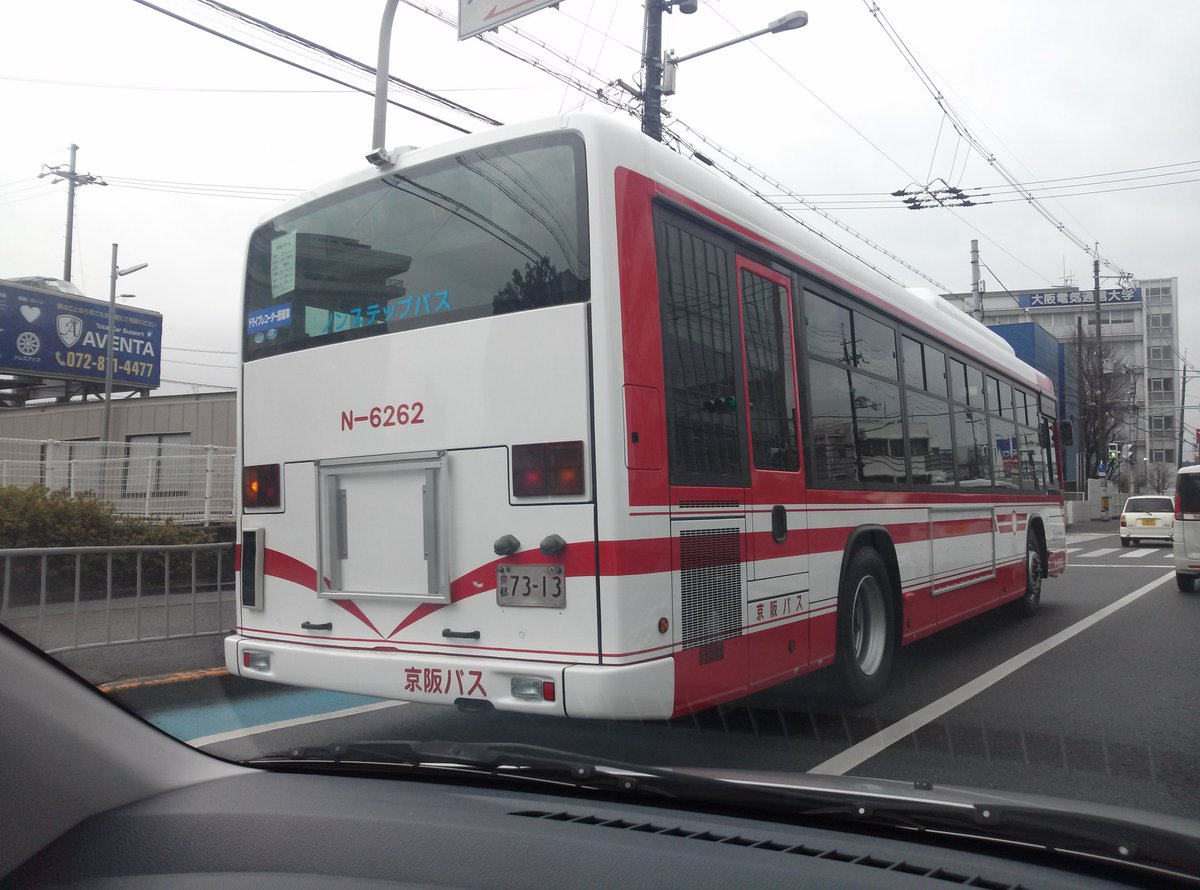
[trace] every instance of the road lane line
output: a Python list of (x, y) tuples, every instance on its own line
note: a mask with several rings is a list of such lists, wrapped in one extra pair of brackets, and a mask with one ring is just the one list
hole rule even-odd
[(1130, 593), (1009, 659), (941, 698), (901, 719), (866, 739), (809, 770), (811, 774), (843, 775), (902, 739), (957, 707), (1034, 660), (1170, 580), (1174, 574), (1174, 570)]
[(1111, 548), (1100, 548), (1079, 554), (1080, 557), (1098, 557), (1114, 553), (1122, 548), (1117, 547)]
[(1121, 555), (1121, 558), (1129, 559), (1134, 558), (1142, 558), (1159, 552), (1155, 550), (1140, 549), (1135, 551), (1125, 553)]
[(1072, 570), (1079, 569), (1104, 568), (1104, 569), (1125, 568), (1159, 569), (1163, 568), (1163, 564), (1137, 564), (1133, 563), (1119, 564), (1107, 564), (1091, 563), (1073, 562), (1070, 567)]
[(1068, 555), (1080, 552), (1084, 548), (1080, 547), (1068, 547), (1066, 551)]
[(337, 711), (282, 720), (186, 740), (187, 744), (197, 747), (202, 747), (225, 741), (242, 738), (261, 733), (328, 720), (341, 718), (404, 705), (409, 702), (397, 701), (385, 701), (358, 706)]

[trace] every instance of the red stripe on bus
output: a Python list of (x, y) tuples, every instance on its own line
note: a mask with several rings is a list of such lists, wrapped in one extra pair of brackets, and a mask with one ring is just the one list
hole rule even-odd
[[(679, 537), (600, 542), (600, 577), (613, 577), (665, 573), (680, 565)], [(749, 532), (739, 535), (739, 563), (761, 559), (812, 556), (842, 551), (855, 527), (846, 527), (798, 530), (782, 543), (776, 543), (770, 532)], [(546, 564), (547, 558), (538, 550), (529, 550), (485, 563), (453, 581), (450, 588), (450, 604), (455, 603), (495, 589), (496, 564)], [(268, 550), (264, 562), (264, 573), (316, 591), (316, 569), (280, 551)], [(417, 605), (386, 635), (378, 630), (358, 605), (349, 599), (333, 599), (337, 604), (369, 627), (383, 639), (391, 639), (403, 630), (444, 607), (447, 603), (425, 603)], [(570, 543), (562, 556), (567, 577), (593, 577), (597, 570), (592, 541)], [(967, 520), (955, 519), (932, 523), (935, 539), (942, 540), (958, 536), (989, 533), (993, 528), (989, 519)], [(888, 524), (887, 531), (896, 545), (929, 540), (930, 522)]]

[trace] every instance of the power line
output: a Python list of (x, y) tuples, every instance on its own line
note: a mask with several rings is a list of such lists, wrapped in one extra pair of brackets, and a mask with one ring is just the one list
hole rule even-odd
[(908, 47), (874, 0), (862, 0), (870, 13), (927, 90), (960, 136), (983, 157), (985, 161), (997, 171), (1008, 184), (1018, 191), (1031, 207), (1073, 243), (1122, 278), (1131, 278), (1130, 273), (1101, 255), (1097, 246), (1090, 245), (1072, 231), (1060, 220), (1051, 213), (1028, 188), (1024, 187), (1008, 169), (974, 134), (960, 115), (956, 112)]
[[(877, 145), (867, 136), (831, 106), (813, 91), (801, 80), (771, 55), (762, 47), (756, 43), (752, 45), (758, 52), (764, 56), (776, 67), (777, 67), (801, 89), (806, 92), (839, 120), (849, 128), (857, 136), (874, 149), (903, 174), (911, 181), (916, 179), (902, 164)], [(1033, 275), (1043, 279), (1048, 283), (1051, 279), (1043, 275), (1035, 270), (1023, 260), (1019, 259), (1014, 253), (980, 229), (979, 226), (967, 221), (959, 214), (954, 213), (952, 208), (948, 208), (957, 220), (973, 231), (991, 245), (1014, 260), (1020, 265), (1024, 266), (1033, 273)], [(740, 33), (736, 27), (727, 19), (718, 12), (715, 13), (735, 32)], [(966, 162), (969, 151), (964, 156), (964, 166), (962, 169), (966, 170)], [(841, 205), (835, 210), (846, 210)], [(962, 138), (960, 133), (958, 138)], [(943, 290), (948, 290), (948, 288), (943, 288)]]
[[(195, 0), (224, 14), (241, 20), (257, 28), (265, 30), (295, 44), (314, 50), (373, 78), (377, 74), (374, 67), (270, 23), (216, 0)], [(390, 82), (413, 94), (446, 108), (466, 115), (486, 124), (498, 126), (501, 122), (483, 113), (409, 81), (389, 75)]]
[(136, 91), (229, 94), (344, 94), (350, 90), (301, 90), (197, 87), (178, 87), (150, 85), (116, 84), (54, 79), (22, 77), (10, 75), (0, 75), (0, 80), (58, 86)]
[[(907, 205), (892, 202), (880, 203), (878, 199), (860, 200), (835, 200), (816, 203), (829, 209), (848, 210), (890, 210), (931, 209), (927, 207), (911, 208)], [(1109, 189), (1097, 189), (1075, 192), (1059, 192), (1052, 196), (1063, 198), (1155, 188), (1200, 182), (1200, 177), (1167, 182), (1153, 183)], [(945, 205), (946, 210), (952, 206), (977, 206), (1028, 201), (1023, 197), (1001, 198), (997, 200), (981, 200), (986, 193), (974, 195), (967, 192), (964, 196), (972, 200), (969, 205)], [(1112, 180), (1116, 182), (1130, 180)]]
[(163, 356), (162, 361), (193, 366), (222, 369), (223, 370), (232, 370), (237, 371), (238, 365), (226, 365), (196, 362), (171, 358)]
[[(1047, 184), (1053, 182), (1071, 183), (1054, 186), (1047, 186), (1047, 190), (1086, 187), (1156, 178), (1179, 176), (1200, 173), (1200, 166), (1194, 169), (1178, 170), (1166, 173), (1149, 174), (1145, 176), (1126, 176), (1122, 174), (1140, 172), (1141, 170), (1118, 171), (1104, 174), (1091, 174), (1043, 181), (1039, 183), (1027, 182), (1026, 186)], [(809, 198), (831, 198), (831, 201), (818, 203), (853, 203), (864, 204), (896, 196), (893, 191), (886, 192), (854, 192), (806, 193)], [(974, 197), (980, 192), (988, 192), (990, 196), (1013, 194), (1015, 190), (1008, 186), (1003, 184), (972, 187), (961, 190), (969, 196)], [(1167, 166), (1189, 166), (1200, 165), (1199, 161)], [(890, 199), (886, 206), (897, 206)], [(1084, 179), (1092, 179), (1092, 182), (1077, 182)], [(860, 201), (852, 200), (857, 198), (869, 199)], [(1144, 170), (1161, 168), (1140, 168)], [(1193, 180), (1182, 180), (1188, 182)]]
[[(900, 286), (905, 284), (777, 204), (765, 198), (763, 193), (730, 170), (715, 164), (674, 130), (676, 126), (685, 129), (711, 149), (773, 188), (781, 189), (803, 202), (801, 197), (686, 123), (676, 118), (669, 133), (677, 145), (687, 148), (690, 153), (729, 178), (742, 188), (790, 218), (823, 240)], [(495, 48), (531, 65), (587, 94), (591, 94), (612, 107), (634, 114), (633, 108), (612, 98), (605, 90), (613, 85), (605, 81), (602, 86), (595, 86), (601, 82), (599, 75), (554, 47), (510, 25), (505, 25), (504, 30), (534, 44), (544, 51), (572, 65), (573, 72), (568, 74), (555, 70), (539, 59), (531, 59), (519, 50), (506, 45), (492, 34), (483, 34), (478, 37)], [(949, 289), (856, 230), (817, 208), (811, 208), (837, 227), (943, 290)], [(406, 4), (453, 27), (454, 21), (440, 10), (433, 9), (418, 0), (403, 0)], [(580, 71), (593, 79), (593, 85), (584, 84), (574, 74)]]
[(160, 383), (167, 383), (179, 385), (196, 386), (214, 389), (236, 391), (236, 387), (232, 387), (227, 385), (204, 383), (193, 381), (182, 380), (160, 377)]
[[(134, 0), (136, 3), (217, 37), (274, 60), (338, 84), (366, 95), (374, 95), (373, 90), (365, 89), (248, 43), (159, 6), (147, 0)], [(388, 97), (387, 103), (462, 133), (471, 133), (467, 129), (445, 120), (437, 116), (392, 99)]]
[(237, 350), (225, 350), (198, 348), (191, 348), (171, 346), (163, 346), (163, 350), (197, 353), (215, 354), (236, 356), (241, 355)]

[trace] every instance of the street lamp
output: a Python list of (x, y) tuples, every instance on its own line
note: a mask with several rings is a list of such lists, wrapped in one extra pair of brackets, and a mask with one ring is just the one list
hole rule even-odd
[(698, 51), (681, 56), (676, 56), (673, 50), (668, 52), (664, 61), (664, 70), (662, 95), (673, 95), (675, 90), (678, 65), (683, 62), (769, 33), (779, 33), (804, 27), (808, 22), (808, 14), (804, 11), (793, 11), (771, 22), (764, 28)]
[[(807, 12), (794, 11), (771, 22), (766, 27), (700, 51), (677, 57), (671, 52), (664, 58), (661, 52), (662, 14), (676, 8), (686, 14), (697, 12), (698, 4), (695, 0), (645, 0), (645, 11), (643, 76), (644, 86), (640, 93), (633, 91), (635, 95), (643, 100), (642, 131), (654, 140), (662, 142), (662, 96), (674, 93), (677, 66), (682, 62), (769, 33), (778, 33), (803, 27), (808, 21)], [(664, 75), (667, 82), (664, 88)]]
[(149, 263), (141, 263), (121, 269), (118, 268), (118, 245), (113, 242), (111, 256), (110, 289), (107, 323), (105, 373), (105, 394), (101, 441), (105, 443), (110, 442), (112, 385), (113, 379), (115, 311), (117, 295), (116, 288), (118, 278), (146, 268)]

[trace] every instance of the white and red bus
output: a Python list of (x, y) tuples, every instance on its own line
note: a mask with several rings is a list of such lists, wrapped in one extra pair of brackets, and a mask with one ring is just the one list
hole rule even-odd
[(293, 201), (253, 232), (247, 261), (240, 416), (243, 472), (237, 628), (225, 646), (228, 669), (240, 676), (396, 699), (582, 717), (667, 718), (710, 706), (830, 665), (849, 697), (866, 701), (882, 692), (896, 648), (1002, 604), (1036, 610), (1043, 580), (1067, 567), (1053, 386), (982, 325), (935, 297), (895, 287), (701, 167), (612, 119), (573, 115), (469, 136), (434, 148), (418, 149)]

